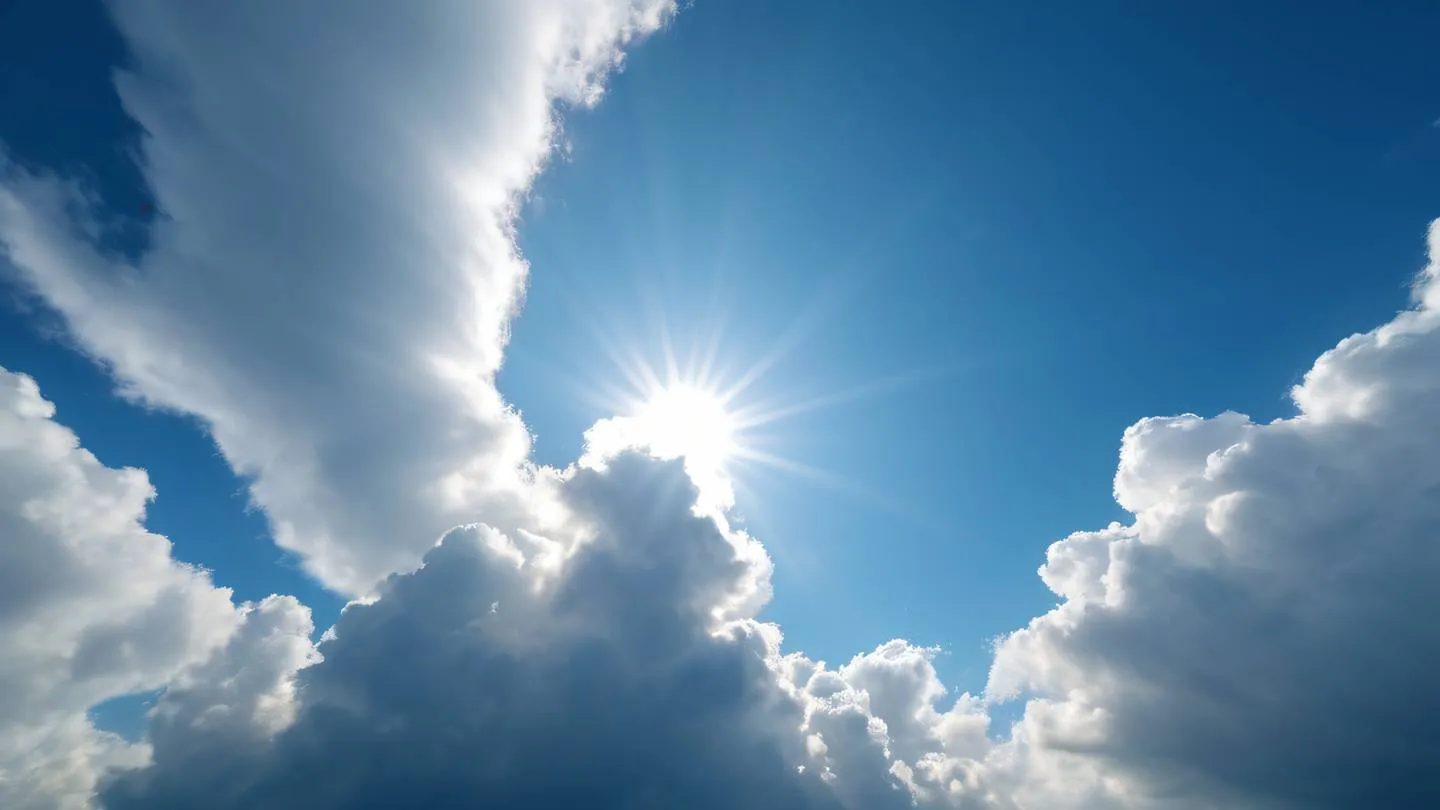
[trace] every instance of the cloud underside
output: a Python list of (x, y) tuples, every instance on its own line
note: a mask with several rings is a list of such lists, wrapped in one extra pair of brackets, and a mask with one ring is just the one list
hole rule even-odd
[[(558, 104), (592, 104), (629, 44), (660, 27), (672, 10), (660, 0), (549, 0), (405, 6), (305, 3), (276, 16), (259, 4), (207, 9), (158, 0), (111, 9), (134, 57), (116, 87), (144, 132), (144, 173), (163, 214), (145, 256), (120, 260), (95, 246), (111, 222), (82, 188), (8, 165), (0, 185), (0, 242), (18, 281), (61, 314), (78, 345), (109, 367), (126, 397), (200, 418), (269, 519), (276, 539), (332, 590), (359, 598), (316, 646), (307, 609), (288, 596), (240, 606), (142, 524), (151, 489), (142, 471), (109, 469), (81, 448), (28, 377), (0, 371), (0, 806), (20, 808), (543, 808), (1074, 808), (1416, 808), (1440, 806), (1440, 703), (1430, 682), (1440, 651), (1424, 598), (1440, 564), (1440, 287), (1433, 262), (1416, 280), (1414, 308), (1322, 355), (1293, 394), (1296, 416), (1263, 425), (1235, 413), (1143, 419), (1124, 434), (1114, 493), (1132, 520), (1056, 542), (1039, 573), (1060, 604), (998, 643), (986, 696), (947, 696), (926, 649), (897, 640), (836, 667), (782, 649), (780, 628), (757, 620), (770, 595), (770, 563), (761, 545), (711, 510), (680, 462), (617, 446), (563, 472), (529, 464), (529, 435), (492, 383), (527, 270), (511, 240), (514, 206), (554, 144)], [(85, 711), (108, 697), (163, 688), (144, 743), (131, 744), (93, 728)], [(996, 742), (989, 704), (1023, 700), (1023, 717)]]

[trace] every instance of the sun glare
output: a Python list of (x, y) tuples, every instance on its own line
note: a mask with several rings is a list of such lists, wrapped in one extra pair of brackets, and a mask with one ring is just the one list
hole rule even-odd
[(674, 384), (653, 392), (636, 413), (635, 418), (644, 428), (656, 452), (666, 456), (682, 456), (700, 465), (721, 467), (736, 451), (736, 424), (717, 394), (692, 385)]
[(768, 396), (759, 395), (762, 380), (798, 343), (806, 321), (802, 320), (751, 364), (737, 370), (719, 356), (722, 340), (719, 326), (693, 335), (688, 356), (678, 359), (664, 316), (659, 318), (660, 364), (635, 345), (616, 341), (612, 332), (596, 322), (594, 336), (619, 375), (590, 381), (581, 392), (605, 414), (586, 434), (587, 450), (580, 463), (599, 463), (626, 449), (645, 449), (660, 459), (684, 458), (685, 466), (711, 508), (722, 512), (733, 505), (736, 491), (753, 497), (744, 479), (761, 467), (798, 475), (817, 485), (873, 501), (884, 500), (861, 484), (780, 454), (783, 441), (776, 429), (783, 422), (835, 405), (874, 396), (927, 378), (927, 373), (911, 372), (789, 402), (772, 390)]

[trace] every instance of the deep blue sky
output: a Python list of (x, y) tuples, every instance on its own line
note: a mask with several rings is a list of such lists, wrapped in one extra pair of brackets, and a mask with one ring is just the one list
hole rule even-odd
[[(941, 671), (964, 689), (982, 686), (988, 638), (1020, 625), (1054, 600), (1033, 574), (1051, 540), (1123, 517), (1108, 495), (1121, 431), (1143, 415), (1237, 409), (1263, 420), (1290, 413), (1284, 394), (1319, 352), (1403, 306), (1425, 224), (1440, 212), (1439, 10), (1392, 4), (1216, 3), (1199, 6), (1137, 2), (967, 3), (697, 0), (667, 30), (635, 51), (598, 109), (568, 116), (569, 155), (542, 176), (519, 232), (534, 275), (500, 387), (539, 435), (538, 456), (551, 464), (573, 460), (584, 428), (606, 413), (575, 390), (615, 378), (593, 331), (657, 358), (661, 315), (681, 343), (726, 319), (718, 356), (741, 370), (795, 333), (802, 337), (753, 390), (756, 397), (789, 403), (916, 371), (944, 369), (945, 374), (773, 425), (769, 448), (869, 493), (869, 497), (778, 470), (743, 469), (740, 511), (777, 560), (775, 617), (792, 645), (835, 661), (897, 635), (950, 649)], [(0, 318), (0, 364), (35, 375), (65, 421), (107, 463), (146, 466), (160, 493), (149, 524), (247, 599), (276, 590), (300, 594), (324, 624), (337, 606), (280, 556), (207, 439), (189, 421), (142, 412), (111, 397), (104, 374), (46, 335), (46, 318), (11, 307)], [(136, 211), (145, 197), (127, 157), (136, 137), (109, 89), (109, 70), (125, 57), (98, 4), (79, 0), (0, 1), (0, 137), (17, 160), (86, 174), (113, 206)]]

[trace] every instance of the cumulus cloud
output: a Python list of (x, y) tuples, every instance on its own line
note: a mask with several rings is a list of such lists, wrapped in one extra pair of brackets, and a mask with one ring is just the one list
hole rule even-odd
[(606, 808), (905, 808), (928, 796), (921, 782), (974, 783), (973, 765), (938, 762), (941, 757), (979, 756), (989, 744), (979, 703), (967, 697), (943, 713), (935, 708), (944, 691), (931, 664), (934, 651), (895, 641), (836, 670), (780, 649), (780, 628), (756, 619), (768, 590), (769, 560), (755, 540), (694, 507), (704, 500), (682, 463), (623, 450), (599, 466), (570, 469), (557, 484), (568, 517), (560, 534), (508, 534), (476, 523), (451, 530), (415, 572), (390, 576), (374, 601), (351, 604), (314, 654), (293, 605), (277, 604), (208, 662), (183, 675), (156, 707), (152, 764), (115, 772), (99, 796), (102, 808), (240, 808), (549, 807), (577, 804)]
[(1117, 500), (1136, 515), (1131, 525), (1073, 535), (1052, 547), (1040, 575), (1065, 602), (1000, 644), (991, 678), (992, 690), (1041, 692), (1027, 707), (1023, 728), (1048, 749), (1078, 754), (1127, 783), (1133, 803), (1205, 807), (1412, 808), (1440, 806), (1440, 733), (1434, 724), (1440, 705), (1431, 681), (1440, 657), (1440, 634), (1431, 615), (1431, 592), (1440, 564), (1440, 300), (1435, 297), (1440, 224), (1430, 228), (1431, 260), (1416, 284), (1417, 308), (1370, 332), (1350, 337), (1319, 358), (1293, 394), (1299, 415), (1262, 425), (1234, 413), (1205, 420), (1192, 415), (1142, 420), (1126, 432), (1114, 489)]
[(210, 707), (187, 692), (173, 711), (165, 697), (153, 767), (120, 775), (101, 796), (105, 808), (272, 808), (458, 807), (480, 802), (496, 807), (838, 807), (817, 772), (800, 773), (805, 754), (797, 733), (804, 715), (800, 698), (777, 679), (777, 631), (748, 617), (722, 615), (724, 605), (746, 603), (757, 561), (752, 540), (694, 512), (695, 492), (677, 462), (662, 462), (627, 454), (611, 460), (604, 471), (578, 470), (562, 483), (563, 498), (573, 511), (574, 533), (567, 537), (508, 536), (479, 524), (453, 529), (415, 573), (392, 576), (374, 602), (349, 606), (321, 648), (323, 661), (300, 672), (298, 718), (280, 734), (240, 733), (226, 724), (214, 729), (188, 720), (215, 712), (229, 718), (230, 695), (218, 694)]
[(239, 620), (227, 590), (214, 588), (206, 573), (171, 559), (169, 540), (144, 530), (145, 506), (154, 493), (142, 470), (107, 468), (80, 446), (74, 433), (53, 421), (54, 407), (42, 398), (33, 379), (0, 368), (0, 597), (0, 806), (20, 810), (85, 807), (97, 773), (108, 766), (143, 763), (147, 751), (94, 728), (85, 714), (90, 707), (112, 697), (160, 688), (185, 666), (202, 659), (225, 641)]
[[(999, 642), (985, 696), (953, 695), (938, 681), (931, 651), (897, 639), (836, 668), (782, 649), (780, 629), (759, 619), (770, 592), (770, 561), (758, 543), (726, 522), (724, 484), (624, 418), (597, 424), (582, 462), (563, 472), (530, 466), (526, 430), (492, 386), (525, 272), (509, 237), (514, 204), (552, 144), (555, 101), (591, 102), (627, 42), (661, 23), (668, 3), (574, 0), (410, 6), (305, 4), (277, 17), (254, 5), (211, 9), (156, 1), (114, 7), (137, 64), (118, 84), (128, 109), (147, 130), (146, 173), (164, 212), (150, 251), (131, 268), (93, 249), (74, 188), (11, 168), (0, 191), (0, 237), (20, 274), (136, 398), (201, 416), (272, 521), (277, 539), (335, 589), (374, 597), (352, 604), (316, 649), (305, 608), (282, 596), (237, 611), (163, 549), (148, 563), (106, 562), (106, 570), (165, 571), (158, 586), (106, 583), (125, 607), (83, 614), (95, 596), (70, 585), (47, 591), (53, 555), (97, 531), (160, 547), (137, 527), (147, 487), (114, 519), (106, 486), (66, 506), (16, 511), (49, 534), (10, 599), (74, 616), (72, 653), (15, 658), (34, 699), (0, 704), (0, 721), (60, 742), (15, 747), (7, 779), (72, 779), (80, 795), (108, 743), (83, 721), (84, 706), (114, 692), (170, 684), (153, 714), (150, 762), (117, 762), (97, 797), (100, 808), (598, 807), (957, 808), (961, 810), (1432, 807), (1440, 803), (1434, 672), (1440, 647), (1425, 597), (1440, 566), (1440, 271), (1433, 260), (1415, 283), (1415, 309), (1324, 354), (1293, 393), (1297, 415), (1262, 425), (1240, 414), (1143, 419), (1124, 434), (1114, 494), (1132, 520), (1056, 542), (1039, 573), (1060, 604)], [(216, 619), (153, 633), (147, 608), (175, 589), (213, 608)], [(21, 383), (15, 413), (62, 435), (70, 463), (85, 456)], [(1024, 714), (1000, 743), (992, 739), (991, 703), (1022, 699)], [(55, 705), (57, 719), (33, 719), (30, 705)]]
[(87, 195), (63, 182), (9, 167), (0, 186), (0, 239), (24, 282), (61, 313), (80, 344), (111, 367), (125, 392), (148, 403), (201, 417), (270, 520), (277, 543), (298, 553), (323, 582), (347, 594), (361, 594), (386, 574), (413, 566), (444, 531), (482, 511), (499, 526), (523, 522), (535, 508), (525, 490), (529, 435), (492, 385), (527, 269), (514, 250), (511, 229), (514, 206), (553, 146), (557, 103), (592, 103), (627, 42), (658, 27), (670, 12), (671, 0), (549, 0), (405, 3), (308, 2), (291, 7), (150, 0), (109, 6), (133, 60), (116, 78), (121, 101), (143, 131), (143, 172), (161, 212), (148, 251), (132, 265), (98, 250), (91, 238), (103, 217), (85, 217)]

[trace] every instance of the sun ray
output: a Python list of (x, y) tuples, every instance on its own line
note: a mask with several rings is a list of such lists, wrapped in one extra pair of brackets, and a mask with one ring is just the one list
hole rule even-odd
[(815, 295), (775, 342), (770, 349), (753, 364), (733, 383), (721, 392), (721, 400), (727, 403), (733, 401), (761, 379), (769, 370), (793, 351), (815, 330), (824, 317), (839, 305), (858, 285), (859, 278), (852, 272), (833, 277), (828, 285)]
[(635, 323), (589, 311), (584, 320), (600, 328), (592, 329), (596, 344), (619, 374), (603, 379), (590, 368), (581, 375), (590, 378), (591, 400), (604, 400), (605, 429), (593, 434), (595, 459), (628, 448), (646, 450), (664, 458), (682, 457), (701, 490), (712, 486), (729, 494), (711, 501), (733, 505), (735, 491), (754, 492), (742, 479), (767, 468), (871, 504), (914, 523), (923, 523), (912, 510), (867, 486), (786, 456), (784, 431), (773, 427), (833, 407), (886, 394), (946, 376), (958, 369), (948, 367), (915, 369), (798, 398), (785, 391), (794, 377), (778, 388), (769, 378), (835, 313), (837, 305), (850, 298), (867, 273), (859, 267), (838, 270), (788, 324), (778, 338), (761, 347), (753, 364), (737, 364), (724, 350), (727, 321), (723, 307), (714, 307), (706, 316), (679, 318), (665, 308), (660, 289), (652, 285), (638, 291), (649, 335), (634, 334)]
[(739, 378), (721, 393), (722, 401), (729, 403), (745, 392), (776, 364), (796, 348), (814, 327), (826, 296), (821, 296), (814, 299), (801, 315), (797, 317), (770, 349), (741, 374)]
[(671, 334), (668, 324), (668, 320), (662, 313), (660, 317), (661, 340), (665, 369), (665, 383), (666, 387), (677, 385), (682, 378), (678, 365)]
[[(600, 323), (601, 318), (598, 314), (583, 310), (579, 310), (582, 322), (587, 328), (587, 332), (609, 361), (612, 367), (619, 372), (634, 391), (645, 391), (651, 387), (651, 381), (646, 379), (646, 375), (651, 373), (648, 364), (644, 363), (633, 345), (623, 346), (612, 336), (618, 333), (612, 320), (607, 329), (605, 324)], [(628, 397), (622, 394), (614, 399), (603, 403), (612, 410), (624, 403)], [(604, 381), (597, 381), (593, 384), (608, 386)]]
[(715, 364), (726, 323), (722, 317), (712, 329), (707, 330), (708, 335), (704, 340), (705, 348), (696, 372), (698, 379), (708, 386), (715, 372)]
[(862, 500), (913, 525), (933, 529), (938, 527), (918, 513), (915, 509), (884, 495), (874, 488), (840, 475), (776, 454), (758, 450), (750, 446), (738, 446), (734, 453), (736, 460), (752, 462), (797, 476), (825, 489)]
[(734, 415), (737, 428), (744, 430), (760, 427), (825, 408), (877, 396), (944, 377), (953, 372), (948, 366), (913, 370), (856, 385), (848, 388), (788, 404), (769, 406), (758, 403), (737, 408)]

